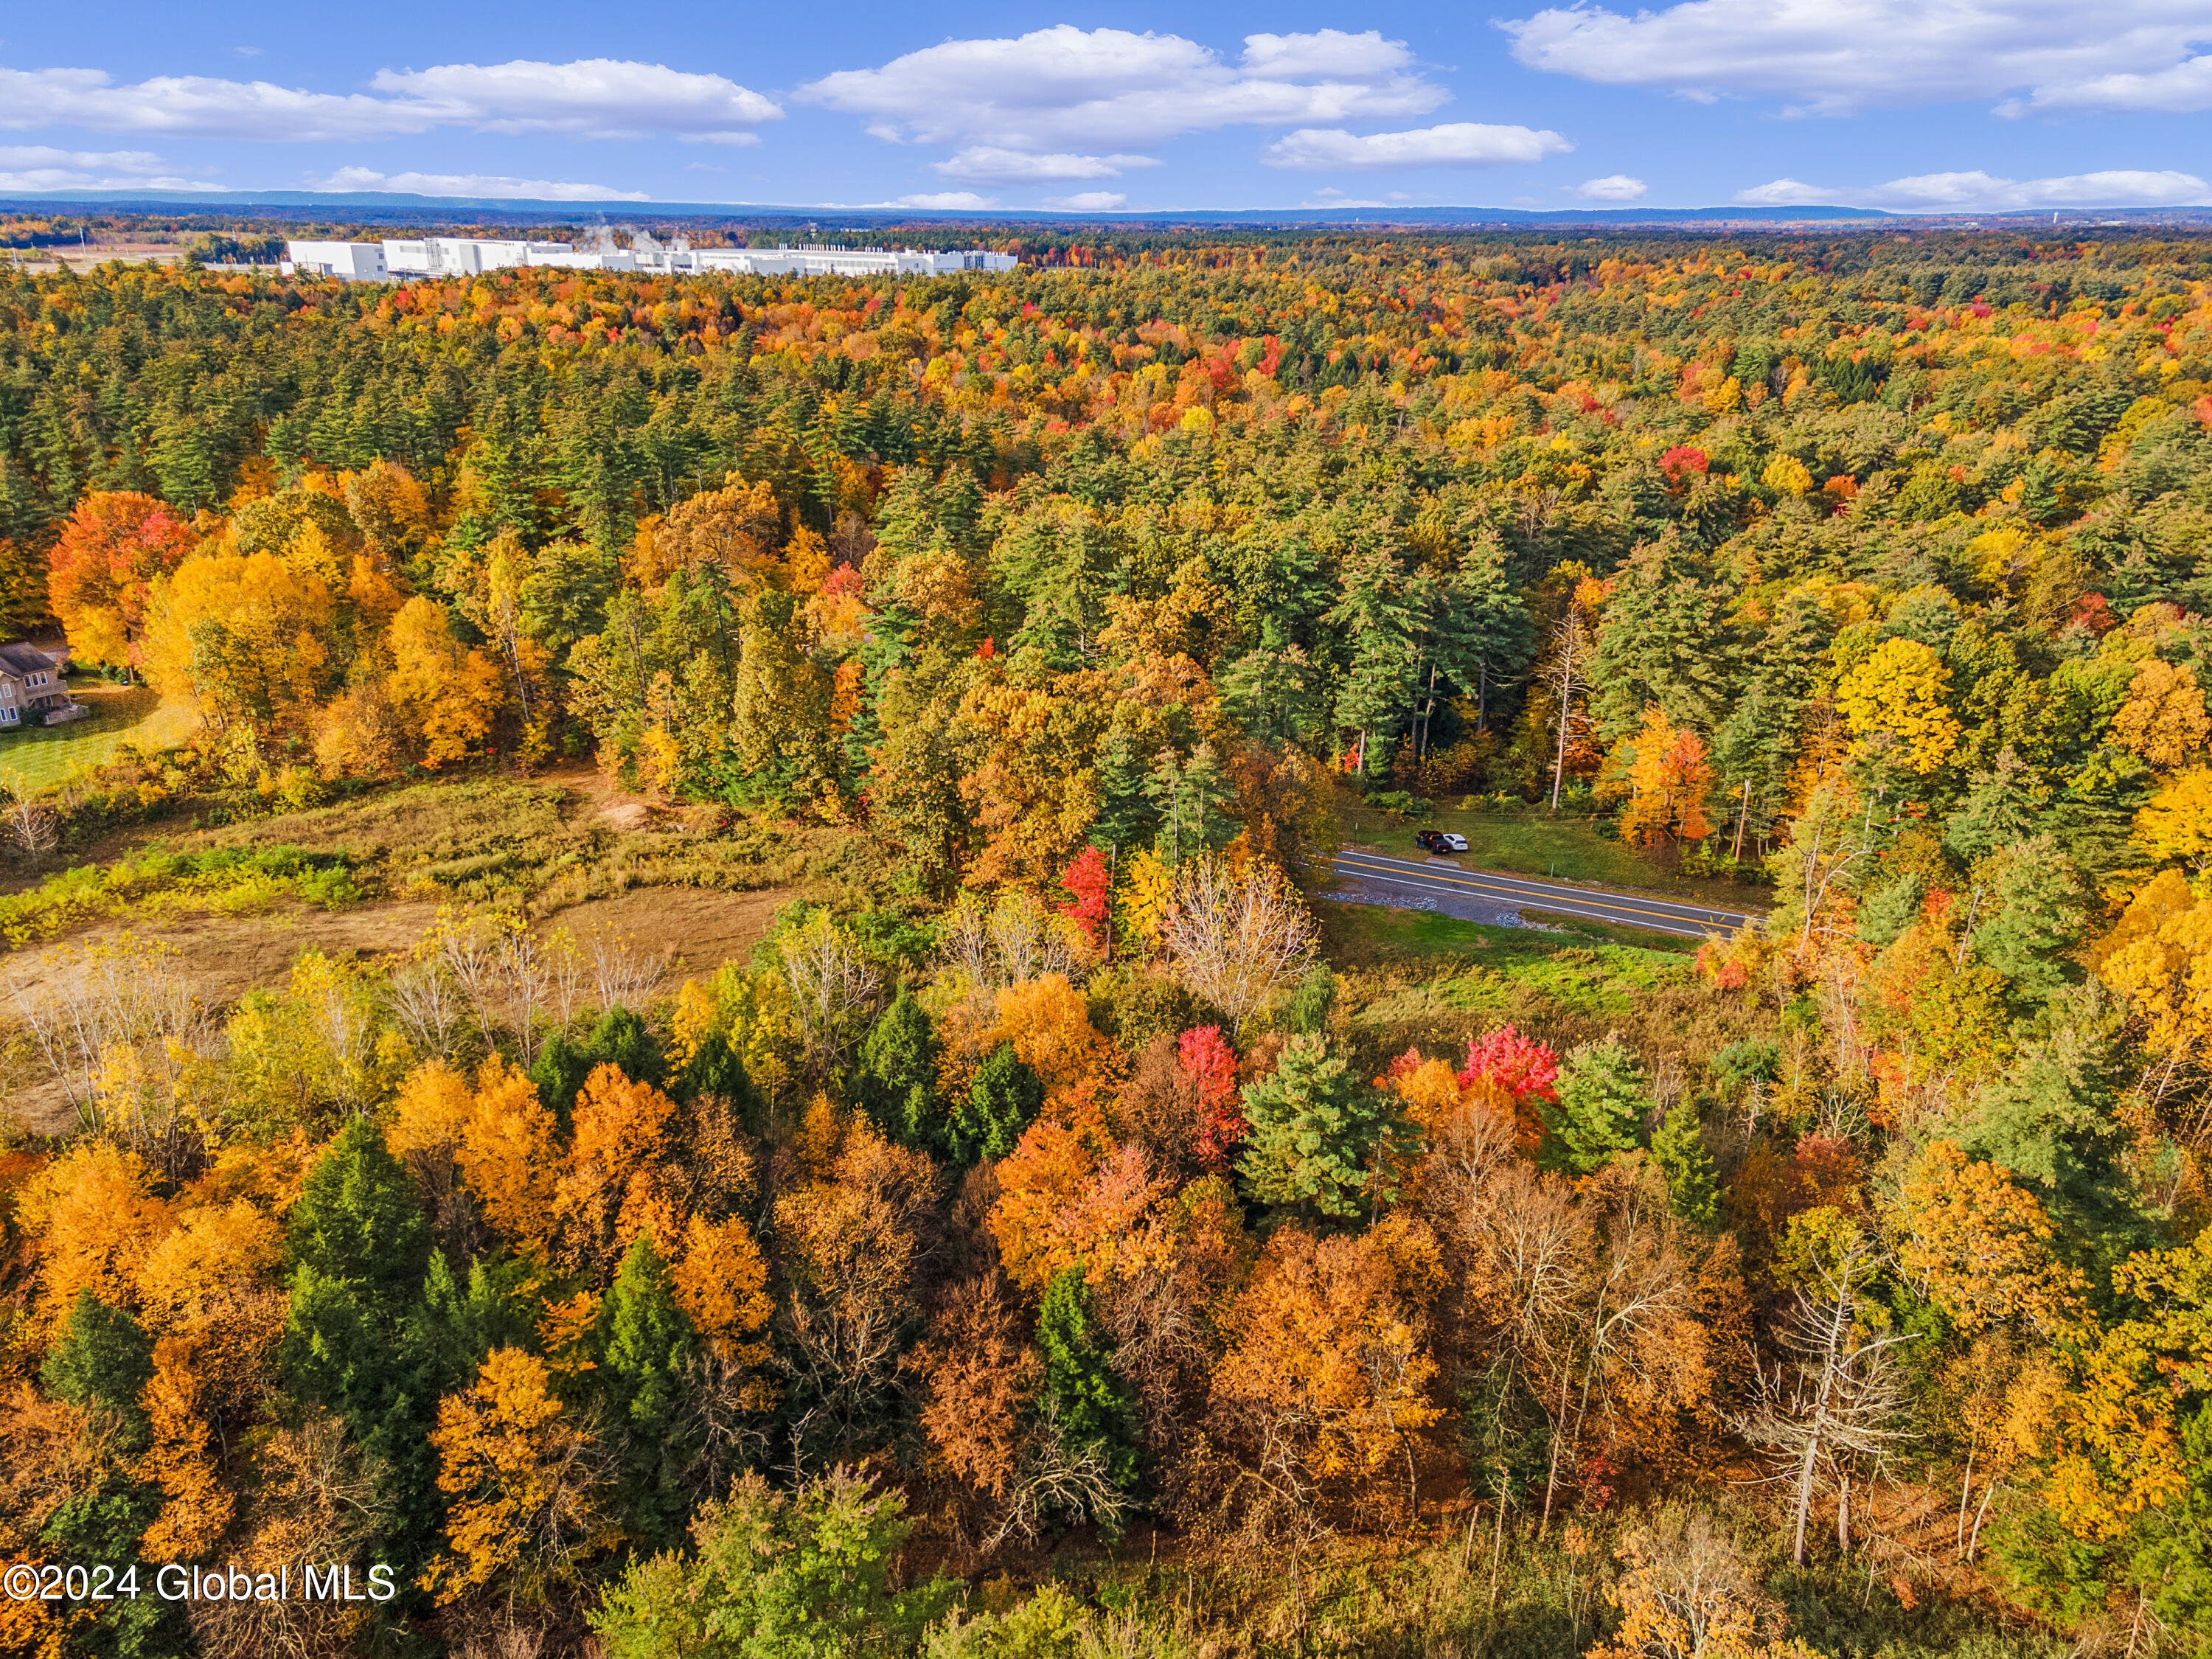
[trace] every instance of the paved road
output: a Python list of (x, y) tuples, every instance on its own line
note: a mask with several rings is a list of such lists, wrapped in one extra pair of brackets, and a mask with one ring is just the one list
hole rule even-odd
[(1749, 914), (1633, 895), (1616, 895), (1589, 888), (1467, 869), (1451, 864), (1416, 861), (1365, 853), (1346, 853), (1337, 858), (1334, 867), (1339, 877), (1404, 889), (1600, 921), (1689, 937), (1737, 929), (1753, 919)]

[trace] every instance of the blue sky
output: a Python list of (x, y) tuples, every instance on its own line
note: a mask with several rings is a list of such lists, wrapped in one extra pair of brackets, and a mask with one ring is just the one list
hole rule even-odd
[(1048, 9), (1032, 4), (714, 7), (653, 1), (328, 9), (252, 0), (221, 5), (109, 0), (94, 6), (15, 5), (0, 30), (0, 192), (110, 188), (358, 189), (567, 199), (1024, 208), (1271, 208), (1354, 203), (1544, 207), (1823, 203), (1955, 210), (2212, 203), (2212, 0), (1690, 0), (1639, 10), (1632, 0), (1509, 5), (1266, 3)]

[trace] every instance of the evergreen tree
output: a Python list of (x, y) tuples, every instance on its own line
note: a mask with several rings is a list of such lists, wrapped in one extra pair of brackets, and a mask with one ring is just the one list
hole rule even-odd
[(276, 1356), (277, 1370), (295, 1397), (324, 1405), (341, 1417), (366, 1459), (382, 1467), (395, 1543), (410, 1549), (425, 1547), (439, 1520), (428, 1433), (434, 1421), (437, 1390), (422, 1349), (421, 1306), (431, 1237), (410, 1179), (372, 1122), (359, 1118), (341, 1133), (311, 1170), (289, 1221), (289, 1308)]
[(1239, 824), (1225, 808), (1235, 794), (1208, 743), (1201, 742), (1186, 760), (1170, 750), (1163, 750), (1144, 788), (1152, 801), (1159, 826), (1155, 837), (1155, 850), (1170, 868), (1226, 844), (1236, 834)]
[(1618, 1036), (1575, 1048), (1562, 1068), (1556, 1086), (1556, 1099), (1545, 1104), (1546, 1139), (1542, 1157), (1547, 1166), (1578, 1176), (1594, 1173), (1618, 1152), (1632, 1149), (1638, 1143), (1640, 1121), (1650, 1103), (1641, 1067)]
[(1048, 1283), (1040, 1305), (1036, 1341), (1044, 1363), (1040, 1399), (1051, 1411), (1067, 1452), (1096, 1451), (1112, 1484), (1127, 1491), (1135, 1484), (1138, 1470), (1138, 1431), (1135, 1415), (1127, 1389), (1110, 1368), (1110, 1345), (1098, 1322), (1084, 1269), (1077, 1266), (1062, 1271)]
[(1961, 1149), (2004, 1165), (2035, 1193), (2057, 1224), (2061, 1252), (2094, 1273), (2153, 1239), (2152, 1224), (2138, 1208), (2123, 1160), (2129, 1137), (2117, 1107), (2125, 1073), (2113, 1048), (2112, 1013), (2085, 988), (2068, 994), (2054, 1011), (2065, 1017), (2051, 1035), (2025, 1051), (2002, 1078), (1978, 1092), (1956, 1136)]
[(1223, 670), (1218, 681), (1224, 708), (1250, 740), (1302, 744), (1316, 730), (1320, 712), (1314, 666), (1297, 646), (1273, 649), (1263, 646), (1236, 659)]
[(945, 1138), (945, 1111), (935, 1082), (941, 1045), (927, 1013), (902, 983), (889, 1008), (879, 1017), (860, 1048), (855, 1087), (862, 1107), (882, 1133), (908, 1146), (928, 1150), (942, 1150)]
[(1918, 919), (1925, 885), (1918, 872), (1909, 871), (1870, 893), (1860, 907), (1857, 937), (1877, 950), (1885, 949)]
[(612, 1063), (633, 1080), (659, 1085), (667, 1079), (667, 1063), (659, 1040), (640, 1016), (624, 1006), (606, 1010), (592, 1030), (585, 1049), (591, 1066)]
[(1354, 1217), (1372, 1194), (1380, 1176), (1379, 1153), (1396, 1129), (1396, 1098), (1366, 1085), (1320, 1036), (1292, 1037), (1280, 1053), (1275, 1071), (1246, 1085), (1242, 1100), (1250, 1130), (1237, 1166), (1255, 1200), (1282, 1207), (1305, 1206), (1330, 1218)]
[(1329, 1015), (1335, 1003), (1339, 989), (1336, 976), (1326, 963), (1317, 963), (1299, 984), (1285, 1012), (1285, 1024), (1291, 1032), (1306, 1035), (1319, 1035), (1326, 1031)]
[(1017, 1056), (1010, 1042), (995, 1048), (976, 1070), (968, 1096), (958, 1103), (951, 1117), (946, 1139), (947, 1149), (957, 1162), (966, 1164), (1006, 1157), (1042, 1106), (1045, 1090), (1036, 1073)]
[(627, 1008), (606, 1010), (580, 1044), (557, 1032), (547, 1041), (528, 1073), (545, 1103), (559, 1115), (563, 1123), (592, 1071), (601, 1064), (615, 1064), (631, 1079), (661, 1085), (669, 1076), (665, 1055), (657, 1038), (639, 1016)]
[(1416, 672), (1427, 623), (1427, 583), (1412, 584), (1395, 557), (1376, 551), (1346, 562), (1342, 599), (1327, 620), (1341, 632), (1349, 658), (1338, 689), (1334, 720), (1340, 727), (1361, 734), (1365, 774), (1373, 775), (1389, 765), (1392, 739), (1413, 714)]
[(1667, 1179), (1670, 1206), (1680, 1218), (1700, 1226), (1711, 1225), (1717, 1216), (1717, 1194), (1712, 1162), (1703, 1139), (1698, 1115), (1686, 1100), (1676, 1103), (1651, 1138), (1650, 1156)]
[(2081, 942), (2088, 921), (2086, 895), (2072, 866), (2047, 832), (2013, 845), (1987, 861), (1983, 872), (1990, 889), (1984, 904), (1990, 914), (1974, 930), (1972, 945), (1980, 959), (2004, 976), (2007, 1000), (2015, 1007), (2027, 1012), (2043, 1006), (2081, 975), (2071, 956)]
[(687, 1101), (714, 1097), (729, 1103), (747, 1127), (757, 1127), (764, 1112), (764, 1104), (746, 1071), (741, 1057), (723, 1033), (718, 1030), (703, 1036), (674, 1085), (677, 1093)]
[(1471, 544), (1455, 571), (1436, 587), (1430, 629), (1432, 660), (1463, 693), (1476, 699), (1484, 726), (1492, 724), (1500, 696), (1526, 672), (1534, 655), (1534, 624), (1510, 569), (1510, 556), (1495, 530), (1485, 530)]
[(288, 1261), (295, 1268), (305, 1267), (325, 1278), (361, 1285), (383, 1300), (398, 1304), (418, 1290), (430, 1255), (431, 1236), (411, 1176), (388, 1148), (380, 1128), (366, 1118), (356, 1118), (337, 1134), (310, 1170), (288, 1223)]
[(698, 1343), (690, 1322), (675, 1303), (671, 1277), (648, 1236), (641, 1235), (633, 1243), (602, 1307), (598, 1331), (599, 1382), (611, 1419), (623, 1434), (619, 1500), (631, 1535), (647, 1547), (661, 1547), (679, 1539), (689, 1504), (682, 1478), (702, 1445), (701, 1428), (690, 1413), (687, 1372), (697, 1357)]
[(1619, 574), (1605, 609), (1591, 671), (1592, 708), (1602, 738), (1608, 744), (1636, 731), (1648, 706), (1656, 703), (1673, 725), (1711, 732), (1733, 700), (1730, 690), (1736, 672), (1728, 613), (1733, 597), (1724, 586), (1702, 582), (1691, 568), (1687, 549), (1672, 532), (1634, 556)]
[(149, 1419), (141, 1396), (153, 1373), (150, 1340), (130, 1313), (106, 1306), (86, 1287), (80, 1291), (61, 1338), (49, 1353), (40, 1370), (40, 1378), (54, 1396), (88, 1411), (105, 1410), (118, 1418), (125, 1442), (135, 1449), (144, 1445)]
[(1945, 848), (1956, 857), (1971, 862), (2032, 835), (2036, 828), (2037, 805), (2033, 776), (2009, 744), (2000, 750), (1990, 769), (1974, 774), (1964, 799), (1945, 829)]
[(465, 1278), (456, 1278), (442, 1249), (433, 1253), (426, 1276), (422, 1300), (411, 1316), (406, 1339), (418, 1352), (429, 1392), (438, 1395), (453, 1393), (472, 1382), (488, 1353), (500, 1346), (530, 1346), (535, 1335), (522, 1299), (533, 1270), (527, 1261), (508, 1261), (494, 1265), (480, 1256), (473, 1260)]

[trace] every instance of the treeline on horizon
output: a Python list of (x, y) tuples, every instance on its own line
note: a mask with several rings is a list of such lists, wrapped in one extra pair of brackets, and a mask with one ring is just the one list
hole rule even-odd
[[(407, 1561), (406, 1595), (383, 1611), (0, 1612), (50, 1651), (341, 1651), (404, 1629), (454, 1648), (600, 1641), (608, 1653), (1192, 1651), (1232, 1637), (1184, 1607), (1049, 1589), (965, 1602), (955, 1582), (1144, 1522), (1251, 1572), (1444, 1525), (1423, 1607), (1330, 1634), (1304, 1601), (1235, 1640), (1674, 1655), (1710, 1627), (1746, 1655), (2030, 1651), (2046, 1632), (2187, 1655), (2212, 1644), (2211, 727), (2201, 683), (2212, 600), (2212, 241), (1957, 236), (1086, 238), (1065, 268), (892, 283), (523, 271), (388, 289), (127, 268), (0, 282), (0, 566), (5, 617), (197, 712), (193, 739), (18, 809), (26, 852), (137, 823), (285, 822), (382, 787), (590, 759), (623, 789), (697, 811), (703, 841), (845, 830), (882, 861), (848, 902), (791, 907), (753, 957), (670, 988), (614, 945), (529, 932), (523, 911), (450, 912), (409, 960), (301, 963), (287, 988), (200, 1011), (179, 973), (78, 949), (54, 982), (109, 1012), (44, 1043), (84, 1129), (10, 1155), (12, 1404), (0, 1513), (21, 1551)], [(1326, 963), (1311, 901), (1352, 806), (1411, 812), (1436, 799), (1599, 824), (1653, 861), (1765, 896), (1766, 924), (1681, 959), (1606, 946), (1505, 967)], [(330, 869), (284, 866), (325, 902), (358, 897)]]

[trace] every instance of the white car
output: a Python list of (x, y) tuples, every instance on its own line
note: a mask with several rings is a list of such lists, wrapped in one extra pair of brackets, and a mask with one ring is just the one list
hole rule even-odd
[(1424, 830), (1416, 836), (1417, 844), (1432, 854), (1464, 854), (1468, 850), (1468, 843), (1463, 836), (1456, 833), (1436, 830)]

